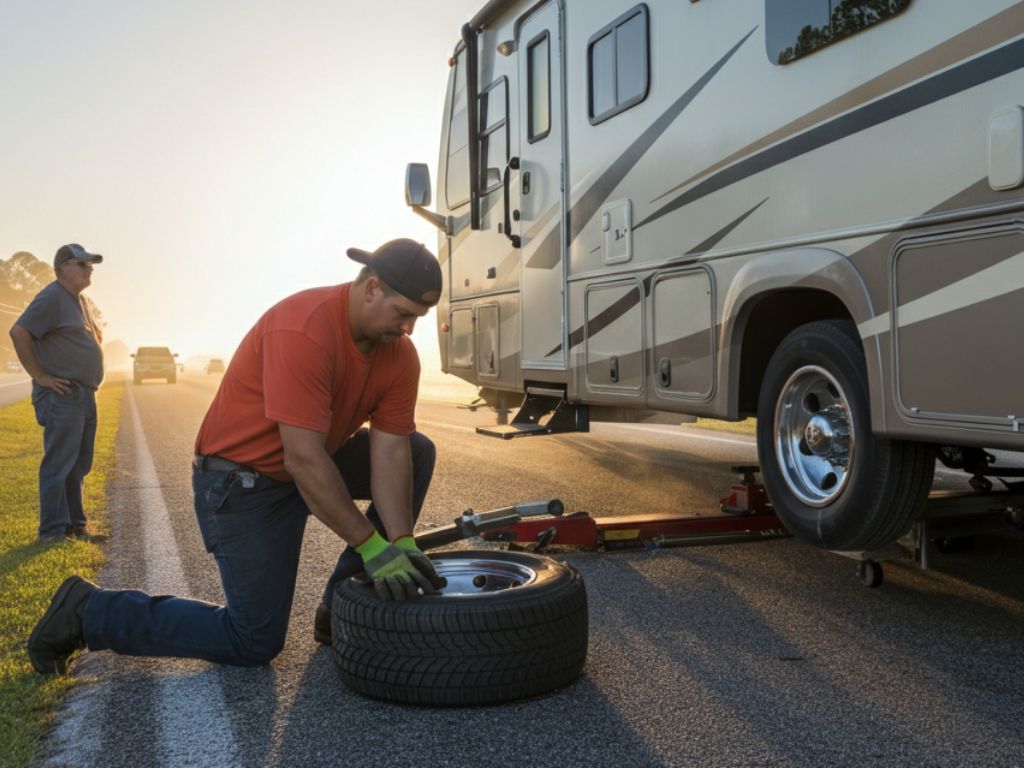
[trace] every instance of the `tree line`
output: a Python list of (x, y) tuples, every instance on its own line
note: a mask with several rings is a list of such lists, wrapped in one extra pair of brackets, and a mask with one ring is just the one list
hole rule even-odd
[[(7, 331), (39, 291), (55, 280), (55, 274), (51, 263), (39, 260), (31, 253), (20, 250), (5, 260), (0, 258), (0, 326), (4, 331), (0, 336), (0, 358), (4, 362), (16, 359)], [(97, 325), (104, 326), (102, 313), (90, 297), (82, 295)]]

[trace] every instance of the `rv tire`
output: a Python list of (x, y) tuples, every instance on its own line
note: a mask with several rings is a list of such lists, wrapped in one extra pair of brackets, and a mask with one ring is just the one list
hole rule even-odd
[(798, 327), (781, 342), (769, 361), (759, 396), (757, 433), (759, 458), (766, 489), (780, 519), (793, 535), (829, 550), (873, 550), (892, 543), (905, 534), (922, 512), (933, 478), (935, 456), (933, 446), (914, 442), (883, 439), (872, 434), (866, 361), (854, 324), (846, 321), (821, 321)]
[(543, 694), (571, 683), (580, 675), (587, 654), (588, 622), (586, 594), (581, 575), (571, 567), (547, 557), (520, 552), (460, 550), (430, 554), (438, 572), (449, 580), (442, 593), (399, 602), (381, 601), (361, 573), (336, 585), (332, 606), (332, 653), (336, 670), (343, 681), (357, 693), (394, 702), (433, 706), (465, 706), (498, 703)]

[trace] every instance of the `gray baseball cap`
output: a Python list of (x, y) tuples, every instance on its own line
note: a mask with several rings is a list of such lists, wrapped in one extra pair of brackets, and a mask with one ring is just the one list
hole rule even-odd
[(422, 244), (410, 239), (402, 238), (389, 241), (372, 252), (354, 248), (347, 249), (346, 254), (352, 259), (373, 269), (383, 282), (405, 297), (415, 302), (428, 307), (436, 305), (440, 298), (443, 284), (440, 266), (435, 256)]
[(54, 269), (58, 270), (62, 264), (72, 260), (93, 263), (100, 263), (104, 260), (102, 255), (89, 253), (80, 245), (76, 243), (71, 243), (60, 247), (56, 252), (54, 259)]

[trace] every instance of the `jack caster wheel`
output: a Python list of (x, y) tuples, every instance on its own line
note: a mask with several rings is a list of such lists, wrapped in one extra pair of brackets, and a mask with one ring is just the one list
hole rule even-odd
[(877, 588), (883, 583), (883, 569), (881, 564), (872, 560), (864, 560), (857, 563), (857, 577), (861, 584), (869, 588)]

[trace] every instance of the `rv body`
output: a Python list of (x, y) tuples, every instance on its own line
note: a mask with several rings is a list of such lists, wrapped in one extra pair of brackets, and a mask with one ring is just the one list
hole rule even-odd
[[(796, 504), (782, 519), (806, 518), (804, 536), (831, 548), (883, 544), (908, 528), (927, 494), (936, 447), (1024, 449), (1024, 3), (1005, 0), (854, 0), (790, 3), (783, 0), (546, 0), (492, 0), (465, 26), (451, 58), (435, 193), (445, 290), (437, 312), (443, 370), (479, 386), (492, 402), (509, 403), (533, 387), (560, 390), (568, 403), (736, 420), (758, 414), (760, 460), (779, 467), (766, 481), (776, 507)], [(889, 471), (909, 477), (879, 519), (854, 534), (815, 534), (822, 516), (869, 480), (854, 476), (854, 443), (873, 472)], [(800, 348), (846, 343), (801, 337), (824, 324), (855, 340), (858, 373), (844, 373), (824, 357), (800, 358)], [(837, 477), (806, 478), (823, 428)], [(862, 377), (864, 414), (851, 413), (857, 381)], [(784, 408), (821, 412), (785, 422)], [(891, 445), (907, 447), (901, 459), (881, 456)]]

